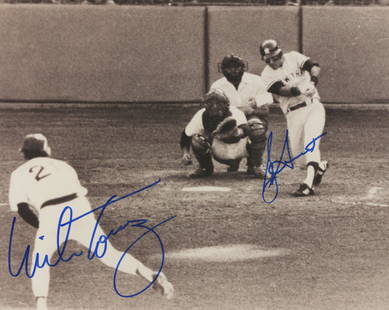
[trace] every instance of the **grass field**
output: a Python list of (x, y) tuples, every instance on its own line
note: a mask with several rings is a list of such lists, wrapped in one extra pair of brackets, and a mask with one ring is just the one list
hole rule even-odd
[[(163, 270), (176, 288), (176, 298), (167, 301), (150, 290), (132, 299), (117, 297), (112, 285), (113, 271), (98, 261), (80, 257), (51, 269), (49, 309), (137, 309), (206, 310), (210, 309), (277, 310), (389, 310), (389, 192), (389, 109), (327, 108), (326, 136), (322, 138), (322, 157), (330, 162), (330, 167), (316, 195), (308, 198), (295, 198), (289, 195), (304, 178), (305, 172), (298, 169), (286, 170), (279, 175), (279, 195), (273, 204), (266, 204), (261, 200), (262, 181), (246, 177), (243, 163), (238, 174), (227, 174), (225, 166), (217, 164), (215, 175), (207, 180), (191, 180), (186, 176), (194, 167), (183, 167), (178, 143), (181, 131), (198, 106), (156, 105), (130, 105), (125, 108), (76, 108), (0, 109), (0, 179), (0, 208), (0, 309), (27, 309), (35, 306), (30, 280), (23, 276), (12, 278), (8, 273), (8, 242), (12, 214), (7, 203), (10, 173), (23, 161), (18, 151), (25, 133), (42, 132), (48, 137), (55, 157), (66, 160), (75, 167), (93, 205), (101, 205), (112, 195), (124, 195), (160, 179), (159, 184), (143, 192), (116, 203), (108, 207), (100, 224), (107, 232), (132, 219), (145, 218), (156, 224), (172, 216), (177, 217), (157, 229), (166, 251), (166, 259)], [(159, 267), (161, 250), (156, 238), (150, 235), (140, 242), (129, 252), (154, 269)], [(26, 246), (33, 243), (35, 230), (18, 220), (15, 235), (14, 260), (20, 259)], [(270, 129), (273, 133), (273, 148), (274, 158), (279, 154), (284, 138), (285, 121), (280, 111), (276, 108), (270, 115)], [(123, 250), (140, 234), (139, 229), (131, 227), (110, 239), (117, 248)], [(118, 282), (122, 291), (135, 291), (146, 284), (139, 279), (121, 274)], [(202, 185), (229, 187), (229, 192), (185, 192), (182, 188)], [(71, 243), (70, 251), (80, 249), (79, 245)]]

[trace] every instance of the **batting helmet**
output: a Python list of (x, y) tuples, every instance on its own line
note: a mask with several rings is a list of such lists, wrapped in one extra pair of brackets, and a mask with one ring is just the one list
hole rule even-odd
[(279, 46), (277, 41), (273, 39), (270, 39), (263, 41), (261, 45), (260, 46), (260, 54), (263, 60), (266, 60), (279, 55), (280, 56), (282, 56), (282, 51)]
[(20, 150), (28, 160), (36, 157), (46, 157), (51, 155), (51, 149), (48, 145), (47, 139), (44, 135), (40, 133), (35, 133), (37, 134), (30, 134), (26, 135), (24, 139), (22, 148)]

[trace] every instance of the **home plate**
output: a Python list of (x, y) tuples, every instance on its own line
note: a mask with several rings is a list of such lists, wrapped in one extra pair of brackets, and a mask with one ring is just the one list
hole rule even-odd
[(166, 257), (170, 259), (196, 260), (200, 260), (210, 262), (227, 262), (240, 261), (280, 256), (288, 255), (291, 250), (280, 248), (266, 248), (248, 244), (242, 244), (240, 245), (232, 245), (216, 246), (199, 248), (183, 250), (166, 254)]
[(231, 188), (227, 187), (211, 186), (198, 186), (194, 187), (186, 187), (182, 188), (182, 191), (191, 192), (227, 192), (231, 191)]

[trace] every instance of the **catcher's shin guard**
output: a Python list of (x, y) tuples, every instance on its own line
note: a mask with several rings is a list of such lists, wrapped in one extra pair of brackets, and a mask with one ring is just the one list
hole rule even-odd
[(267, 135), (266, 137), (267, 129), (267, 122), (255, 117), (248, 120), (249, 129), (249, 133), (250, 143), (246, 146), (249, 154), (248, 161), (248, 166), (258, 166), (262, 164), (263, 153), (264, 153), (266, 147)]
[(247, 161), (248, 166), (259, 166), (262, 164), (263, 158), (263, 154), (265, 150), (266, 145), (266, 141), (265, 139), (264, 143), (255, 143), (257, 144), (252, 143), (248, 144), (247, 147), (248, 153), (249, 155)]
[(192, 137), (192, 144), (191, 142), (193, 152), (195, 156), (199, 163), (200, 168), (193, 173), (192, 172), (191, 177), (203, 177), (207, 176), (212, 175), (213, 171), (213, 164), (212, 159), (211, 144), (206, 137), (202, 135), (197, 134)]

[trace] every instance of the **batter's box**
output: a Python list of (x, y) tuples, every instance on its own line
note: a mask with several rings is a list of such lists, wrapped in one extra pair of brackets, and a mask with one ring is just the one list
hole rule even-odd
[(360, 206), (383, 207), (389, 207), (389, 192), (385, 191), (385, 187), (379, 186), (370, 186), (367, 190), (365, 195), (361, 197), (360, 195), (343, 195), (332, 198), (331, 201), (335, 203), (350, 206), (356, 206), (360, 205)]

